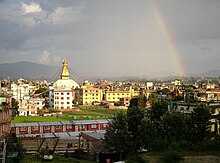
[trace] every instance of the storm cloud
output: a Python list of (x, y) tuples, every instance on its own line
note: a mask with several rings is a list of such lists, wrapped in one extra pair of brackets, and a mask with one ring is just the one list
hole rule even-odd
[[(179, 73), (175, 62), (181, 62), (184, 68), (187, 73), (199, 73), (215, 69), (220, 69), (219, 63), (220, 59), (219, 50), (220, 52), (220, 0), (166, 0), (119, 0), (104, 1), (102, 0), (61, 0), (36, 0), (32, 1), (22, 0), (18, 1), (8, 0), (6, 1), (0, 1), (0, 54), (1, 58), (0, 63), (8, 63), (22, 61), (30, 61), (49, 65), (53, 66), (61, 64), (62, 58), (67, 58), (73, 70), (81, 75), (96, 76), (121, 76), (125, 75), (134, 76), (149, 76), (164, 73)], [(163, 35), (163, 30), (170, 33), (177, 52), (177, 57), (180, 61), (174, 60), (170, 54), (170, 47)], [(155, 16), (153, 10), (159, 11), (161, 17), (166, 24), (166, 29), (162, 29)]]

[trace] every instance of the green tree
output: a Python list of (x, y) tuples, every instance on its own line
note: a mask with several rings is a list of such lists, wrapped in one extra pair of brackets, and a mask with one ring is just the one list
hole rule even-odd
[(128, 150), (128, 145), (129, 137), (128, 130), (127, 117), (126, 113), (120, 112), (115, 116), (114, 116), (111, 122), (110, 127), (111, 125), (110, 129), (107, 130), (105, 135), (105, 139), (104, 141), (108, 149), (109, 149), (112, 151), (118, 152), (120, 153)]
[(166, 88), (164, 88), (161, 92), (163, 93), (161, 94), (166, 94), (170, 92), (170, 89)]
[(192, 114), (189, 118), (188, 120), (189, 130), (189, 138), (192, 142), (193, 143), (200, 146), (202, 149), (202, 145), (205, 139), (209, 139), (210, 137), (210, 121), (211, 115), (210, 110), (206, 104), (200, 103), (193, 109), (193, 113)]
[(143, 95), (139, 95), (138, 97), (133, 98), (130, 100), (130, 104), (129, 107), (137, 107), (141, 109), (145, 109), (147, 100), (145, 95), (141, 94)]
[(19, 102), (17, 101), (13, 98), (12, 99), (12, 109), (13, 107), (12, 112), (12, 116), (13, 118), (17, 116), (15, 115), (18, 115)]
[(154, 102), (153, 101), (152, 107), (152, 111), (151, 118), (156, 121), (160, 121), (162, 115), (163, 116), (165, 114), (168, 109), (168, 101), (164, 99), (159, 99), (161, 100), (158, 100)]
[(157, 99), (158, 94), (156, 93), (151, 93), (149, 96), (148, 100), (151, 106), (154, 105), (152, 104), (158, 100), (158, 97)]
[(49, 96), (49, 93), (47, 88), (40, 88), (34, 92), (36, 93), (34, 94), (42, 94), (43, 99), (44, 98)]
[(129, 107), (127, 111), (128, 128), (129, 133), (132, 141), (133, 143), (133, 149), (135, 153), (140, 147), (141, 146), (139, 140), (137, 138), (139, 134), (138, 127), (140, 126), (141, 122), (144, 117), (144, 115), (143, 110), (142, 110), (138, 107), (136, 106), (132, 106), (134, 107)]
[(185, 136), (187, 133), (187, 129), (186, 116), (182, 113), (174, 111), (172, 112), (166, 112), (162, 117), (162, 124), (164, 133), (163, 135), (165, 136), (169, 143), (173, 143), (171, 142), (178, 143), (180, 141), (181, 141), (185, 140)]
[(18, 160), (22, 160), (25, 156), (25, 151), (26, 151), (24, 147), (23, 148), (22, 140), (19, 138), (17, 138), (15, 133), (11, 133), (13, 134), (9, 134), (6, 136), (6, 140), (7, 146), (6, 145), (7, 152), (11, 153), (9, 152), (15, 153), (13, 152), (18, 152), (17, 158)]
[(149, 118), (145, 116), (141, 121), (140, 125), (138, 129), (139, 133), (138, 135), (138, 139), (145, 148), (150, 149), (152, 147), (151, 144), (152, 140), (154, 139), (157, 134), (154, 132), (156, 131), (154, 127), (154, 125), (150, 119), (151, 118)]

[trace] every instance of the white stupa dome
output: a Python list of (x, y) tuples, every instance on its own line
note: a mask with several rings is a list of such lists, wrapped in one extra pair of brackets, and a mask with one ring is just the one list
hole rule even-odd
[(53, 85), (55, 89), (68, 89), (66, 90), (72, 89), (79, 88), (79, 85), (76, 83), (77, 82), (71, 79), (70, 78), (68, 67), (67, 61), (65, 58), (63, 61), (63, 66), (61, 75), (61, 79), (57, 80)]

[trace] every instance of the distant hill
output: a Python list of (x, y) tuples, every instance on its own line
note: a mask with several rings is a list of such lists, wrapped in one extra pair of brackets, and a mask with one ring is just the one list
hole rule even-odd
[(206, 77), (219, 77), (220, 75), (220, 70), (210, 70), (212, 71), (208, 71), (204, 73), (199, 74), (199, 76)]
[[(54, 81), (58, 79), (61, 71), (61, 65), (58, 67), (54, 67), (46, 65), (34, 63), (35, 62), (19, 62), (15, 63), (8, 63), (0, 64), (0, 79), (7, 78), (5, 77), (10, 77), (10, 79), (17, 79), (21, 77), (26, 79)], [(168, 79), (177, 78), (177, 76), (179, 76), (171, 72), (167, 72), (154, 74), (147, 76), (137, 77), (139, 76), (124, 76), (112, 77), (108, 76), (104, 77), (92, 76), (83, 76), (79, 75), (76, 80), (76, 78), (74, 78), (75, 73), (71, 71), (71, 67), (69, 67), (70, 69), (70, 74), (71, 78), (72, 78), (78, 82), (82, 81), (86, 79), (90, 81), (97, 81), (97, 79), (106, 79), (112, 81), (124, 81), (126, 80), (141, 81), (153, 79), (165, 79), (170, 78)], [(219, 77), (220, 75), (220, 70), (214, 70), (199, 74), (189, 74), (189, 76), (200, 77)]]
[(31, 62), (18, 62), (16, 63), (8, 63), (0, 64), (0, 78), (10, 77), (12, 79), (16, 79), (20, 77), (27, 79), (37, 79), (41, 80), (43, 79), (50, 80), (54, 80), (57, 76), (59, 73), (59, 69), (61, 69), (57, 67), (53, 67), (45, 65), (35, 63)]

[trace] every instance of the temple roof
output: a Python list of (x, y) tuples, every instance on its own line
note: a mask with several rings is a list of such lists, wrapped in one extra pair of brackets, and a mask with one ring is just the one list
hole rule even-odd
[(70, 79), (70, 74), (69, 73), (67, 60), (65, 57), (63, 61), (63, 66), (61, 76), (62, 81), (63, 80), (65, 80), (68, 79), (66, 80)]

